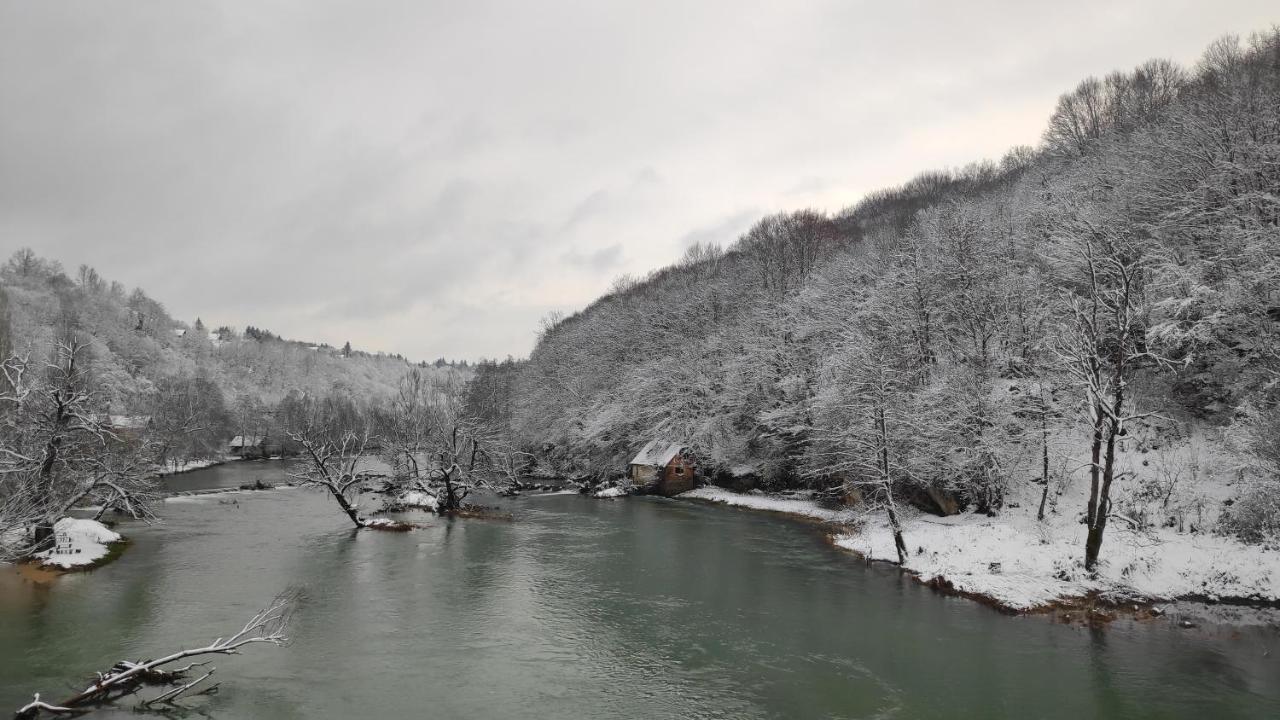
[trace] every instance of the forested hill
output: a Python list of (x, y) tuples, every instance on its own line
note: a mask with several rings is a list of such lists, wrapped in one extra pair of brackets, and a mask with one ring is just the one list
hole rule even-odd
[(914, 487), (945, 487), (980, 505), (1000, 505), (1009, 486), (1041, 475), (1041, 464), (1089, 460), (1089, 434), (1113, 430), (1123, 439), (1163, 422), (1168, 436), (1186, 438), (1190, 428), (1209, 428), (1242, 482), (1277, 499), (1280, 417), (1280, 30), (1243, 40), (1225, 39), (1212, 45), (1193, 69), (1160, 60), (1083, 83), (1061, 97), (1038, 148), (1016, 148), (1000, 161), (922, 175), (899, 188), (877, 192), (834, 216), (807, 210), (767, 217), (727, 247), (695, 246), (677, 263), (638, 280), (626, 278), (582, 312), (549, 322), (527, 363), (483, 366), (474, 387), (486, 389), (477, 411), (506, 423), (515, 437), (566, 471), (614, 471), (651, 437), (689, 443), (708, 472), (750, 477), (757, 485), (824, 488), (881, 470)]
[[(258, 415), (291, 394), (322, 396), (334, 391), (369, 400), (390, 396), (411, 363), (403, 357), (282, 339), (269, 331), (249, 326), (242, 331), (230, 327), (206, 328), (198, 318), (189, 323), (172, 318), (162, 304), (140, 289), (128, 290), (121, 284), (103, 279), (95, 270), (84, 265), (70, 278), (58, 263), (43, 259), (27, 248), (14, 253), (0, 271), (0, 354), (16, 352), (37, 363), (52, 357), (55, 338), (70, 328), (88, 341), (93, 391), (104, 413), (149, 415), (160, 387), (187, 386), (196, 381), (213, 383), (231, 415)], [(433, 375), (452, 376), (469, 372), (440, 361), (427, 367)]]

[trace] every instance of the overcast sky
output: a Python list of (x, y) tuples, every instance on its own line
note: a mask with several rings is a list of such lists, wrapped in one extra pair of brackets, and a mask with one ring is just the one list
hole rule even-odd
[(673, 260), (695, 239), (730, 243), (762, 213), (809, 206), (835, 211), (877, 187), (902, 182), (922, 169), (954, 166), (1036, 142), (1058, 95), (1082, 78), (1161, 56), (1191, 64), (1210, 41), (1227, 32), (1246, 34), (1280, 20), (1275, 2), (1100, 2), (634, 2), (583, 1), (229, 2), (0, 0), (0, 253), (28, 246), (73, 268), (87, 262), (109, 278), (143, 288), (182, 320), (264, 327), (289, 337), (403, 353), (416, 360), (528, 354), (540, 316), (585, 306), (623, 272), (640, 274)]

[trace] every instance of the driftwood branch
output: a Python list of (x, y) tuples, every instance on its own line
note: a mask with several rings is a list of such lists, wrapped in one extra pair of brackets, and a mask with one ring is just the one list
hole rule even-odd
[[(214, 655), (238, 654), (241, 648), (252, 644), (265, 643), (280, 646), (288, 642), (285, 632), (299, 598), (299, 592), (290, 590), (278, 596), (249, 619), (239, 631), (229, 637), (217, 639), (205, 646), (181, 650), (157, 659), (141, 661), (121, 661), (104, 673), (99, 673), (87, 688), (56, 705), (43, 702), (37, 693), (32, 702), (21, 708), (14, 715), (15, 720), (34, 720), (44, 715), (71, 715), (80, 714), (124, 696), (134, 694), (145, 686), (180, 685), (140, 704), (146, 707), (160, 703), (171, 703), (213, 674), (217, 668), (212, 668), (197, 679), (187, 682), (187, 673), (194, 668), (207, 665), (208, 661), (191, 663), (179, 668), (170, 669), (166, 667), (184, 659)], [(209, 692), (215, 685), (201, 692)]]
[(187, 691), (191, 689), (196, 685), (212, 676), (217, 668), (213, 668), (197, 679), (185, 684), (142, 703), (143, 707), (150, 707), (155, 704), (166, 703), (170, 703)]

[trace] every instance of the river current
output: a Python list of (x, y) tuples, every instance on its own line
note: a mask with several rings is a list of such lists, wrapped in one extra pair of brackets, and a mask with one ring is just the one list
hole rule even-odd
[[(511, 521), (417, 517), (427, 527), (410, 533), (353, 532), (333, 504), (319, 493), (289, 489), (166, 501), (161, 525), (121, 524), (132, 543), (118, 561), (97, 570), (40, 584), (0, 566), (0, 710), (17, 709), (36, 690), (53, 700), (118, 659), (155, 656), (235, 632), (248, 616), (286, 586), (305, 592), (287, 647), (256, 646), (216, 661), (220, 692), (189, 701), (194, 717), (233, 718), (1028, 718), (1280, 718), (1280, 634), (1268, 628), (1176, 628), (1170, 624), (1120, 621), (1099, 629), (1056, 623), (1042, 617), (1009, 617), (966, 599), (944, 597), (886, 568), (869, 566), (830, 546), (812, 526), (753, 512), (656, 497), (603, 501), (568, 494), (529, 496), (500, 501)], [(229, 464), (168, 479), (173, 490), (283, 481), (285, 463)], [(136, 717), (126, 704), (94, 717)]]

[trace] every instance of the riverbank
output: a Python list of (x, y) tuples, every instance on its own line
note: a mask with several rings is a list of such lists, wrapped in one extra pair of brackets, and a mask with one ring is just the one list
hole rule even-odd
[[(1117, 525), (1108, 530), (1098, 573), (1091, 577), (1081, 565), (1085, 530), (1070, 513), (1053, 513), (1042, 523), (1035, 518), (1035, 508), (1014, 506), (993, 517), (969, 513), (943, 518), (903, 508), (902, 530), (910, 553), (903, 569), (923, 583), (948, 592), (964, 595), (1013, 613), (1032, 613), (1079, 605), (1143, 606), (1178, 600), (1280, 607), (1280, 553), (1223, 536), (1156, 529), (1139, 533)], [(678, 497), (788, 514), (826, 523), (834, 544), (869, 560), (896, 563), (897, 557), (888, 523), (878, 512), (825, 508), (813, 501), (754, 493), (744, 494), (703, 486)]]
[(229, 456), (219, 459), (209, 459), (187, 460), (180, 464), (166, 464), (159, 469), (157, 476), (161, 478), (173, 475), (181, 474), (216, 466), (242, 459), (234, 456)]
[[(114, 525), (88, 519), (88, 515), (100, 511), (102, 507), (85, 505), (73, 508), (71, 514), (54, 524), (57, 543), (53, 548), (11, 562), (26, 576), (42, 583), (69, 572), (92, 570), (116, 560), (128, 546), (130, 540), (113, 529)], [(190, 490), (169, 490), (163, 486), (159, 494), (162, 502), (203, 495), (235, 493), (272, 489), (276, 486), (258, 481), (236, 487), (213, 487)], [(168, 478), (229, 464), (242, 459), (228, 456), (220, 459), (187, 461), (178, 465), (152, 466), (153, 477), (160, 483)]]

